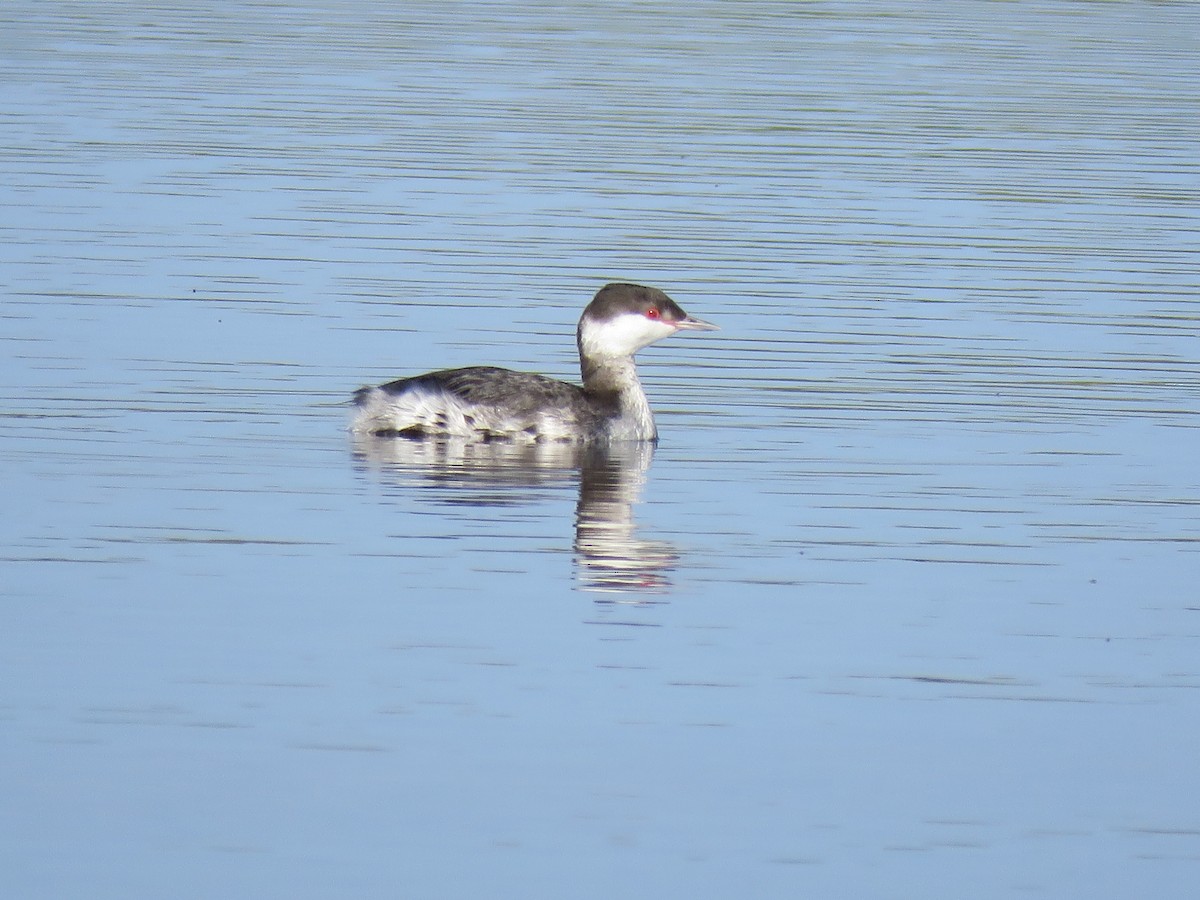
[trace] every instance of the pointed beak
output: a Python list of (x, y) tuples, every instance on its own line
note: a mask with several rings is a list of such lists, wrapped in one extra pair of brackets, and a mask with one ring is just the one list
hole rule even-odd
[(683, 318), (672, 323), (678, 330), (718, 330), (719, 326), (713, 324), (690, 316)]

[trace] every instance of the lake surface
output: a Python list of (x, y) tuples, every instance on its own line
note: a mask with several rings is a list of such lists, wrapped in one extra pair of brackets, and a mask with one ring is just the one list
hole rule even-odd
[[(10, 898), (638, 897), (1193, 897), (1200, 875), (1200, 253), (1200, 6), (1186, 3), (225, 3), (17, 2), (1, 8), (0, 451), (5, 489), (0, 570), (0, 888)], [(355, 387), (429, 369), (485, 362), (575, 379), (574, 321), (596, 288), (613, 279), (652, 283), (722, 331), (672, 338), (639, 358), (662, 442), (603, 453), (351, 440), (345, 428)]]

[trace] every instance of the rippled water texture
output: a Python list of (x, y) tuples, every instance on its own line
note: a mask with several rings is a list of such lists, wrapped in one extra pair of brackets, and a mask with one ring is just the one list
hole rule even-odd
[[(0, 288), (0, 451), (5, 489), (0, 566), (0, 883), (5, 897), (1040, 897), (1191, 898), (1200, 879), (1200, 554), (1200, 358), (1197, 256), (1200, 211), (1200, 7), (1187, 3), (265, 3), (14, 2), (0, 6)], [(352, 440), (345, 429), (354, 388), (429, 369), (485, 362), (575, 379), (574, 321), (593, 292), (611, 279), (651, 283), (721, 331), (673, 338), (642, 353), (641, 369), (663, 438), (658, 446), (591, 450)]]

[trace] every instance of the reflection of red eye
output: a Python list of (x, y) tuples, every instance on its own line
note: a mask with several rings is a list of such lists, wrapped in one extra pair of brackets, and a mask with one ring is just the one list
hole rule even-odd
[(650, 319), (659, 319), (661, 314), (657, 308), (651, 307), (645, 311), (645, 316)]

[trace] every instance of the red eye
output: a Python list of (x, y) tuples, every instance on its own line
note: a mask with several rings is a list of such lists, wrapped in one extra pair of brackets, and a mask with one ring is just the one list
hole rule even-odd
[(655, 320), (659, 319), (661, 314), (659, 310), (654, 307), (649, 307), (645, 312), (645, 316), (649, 319)]

